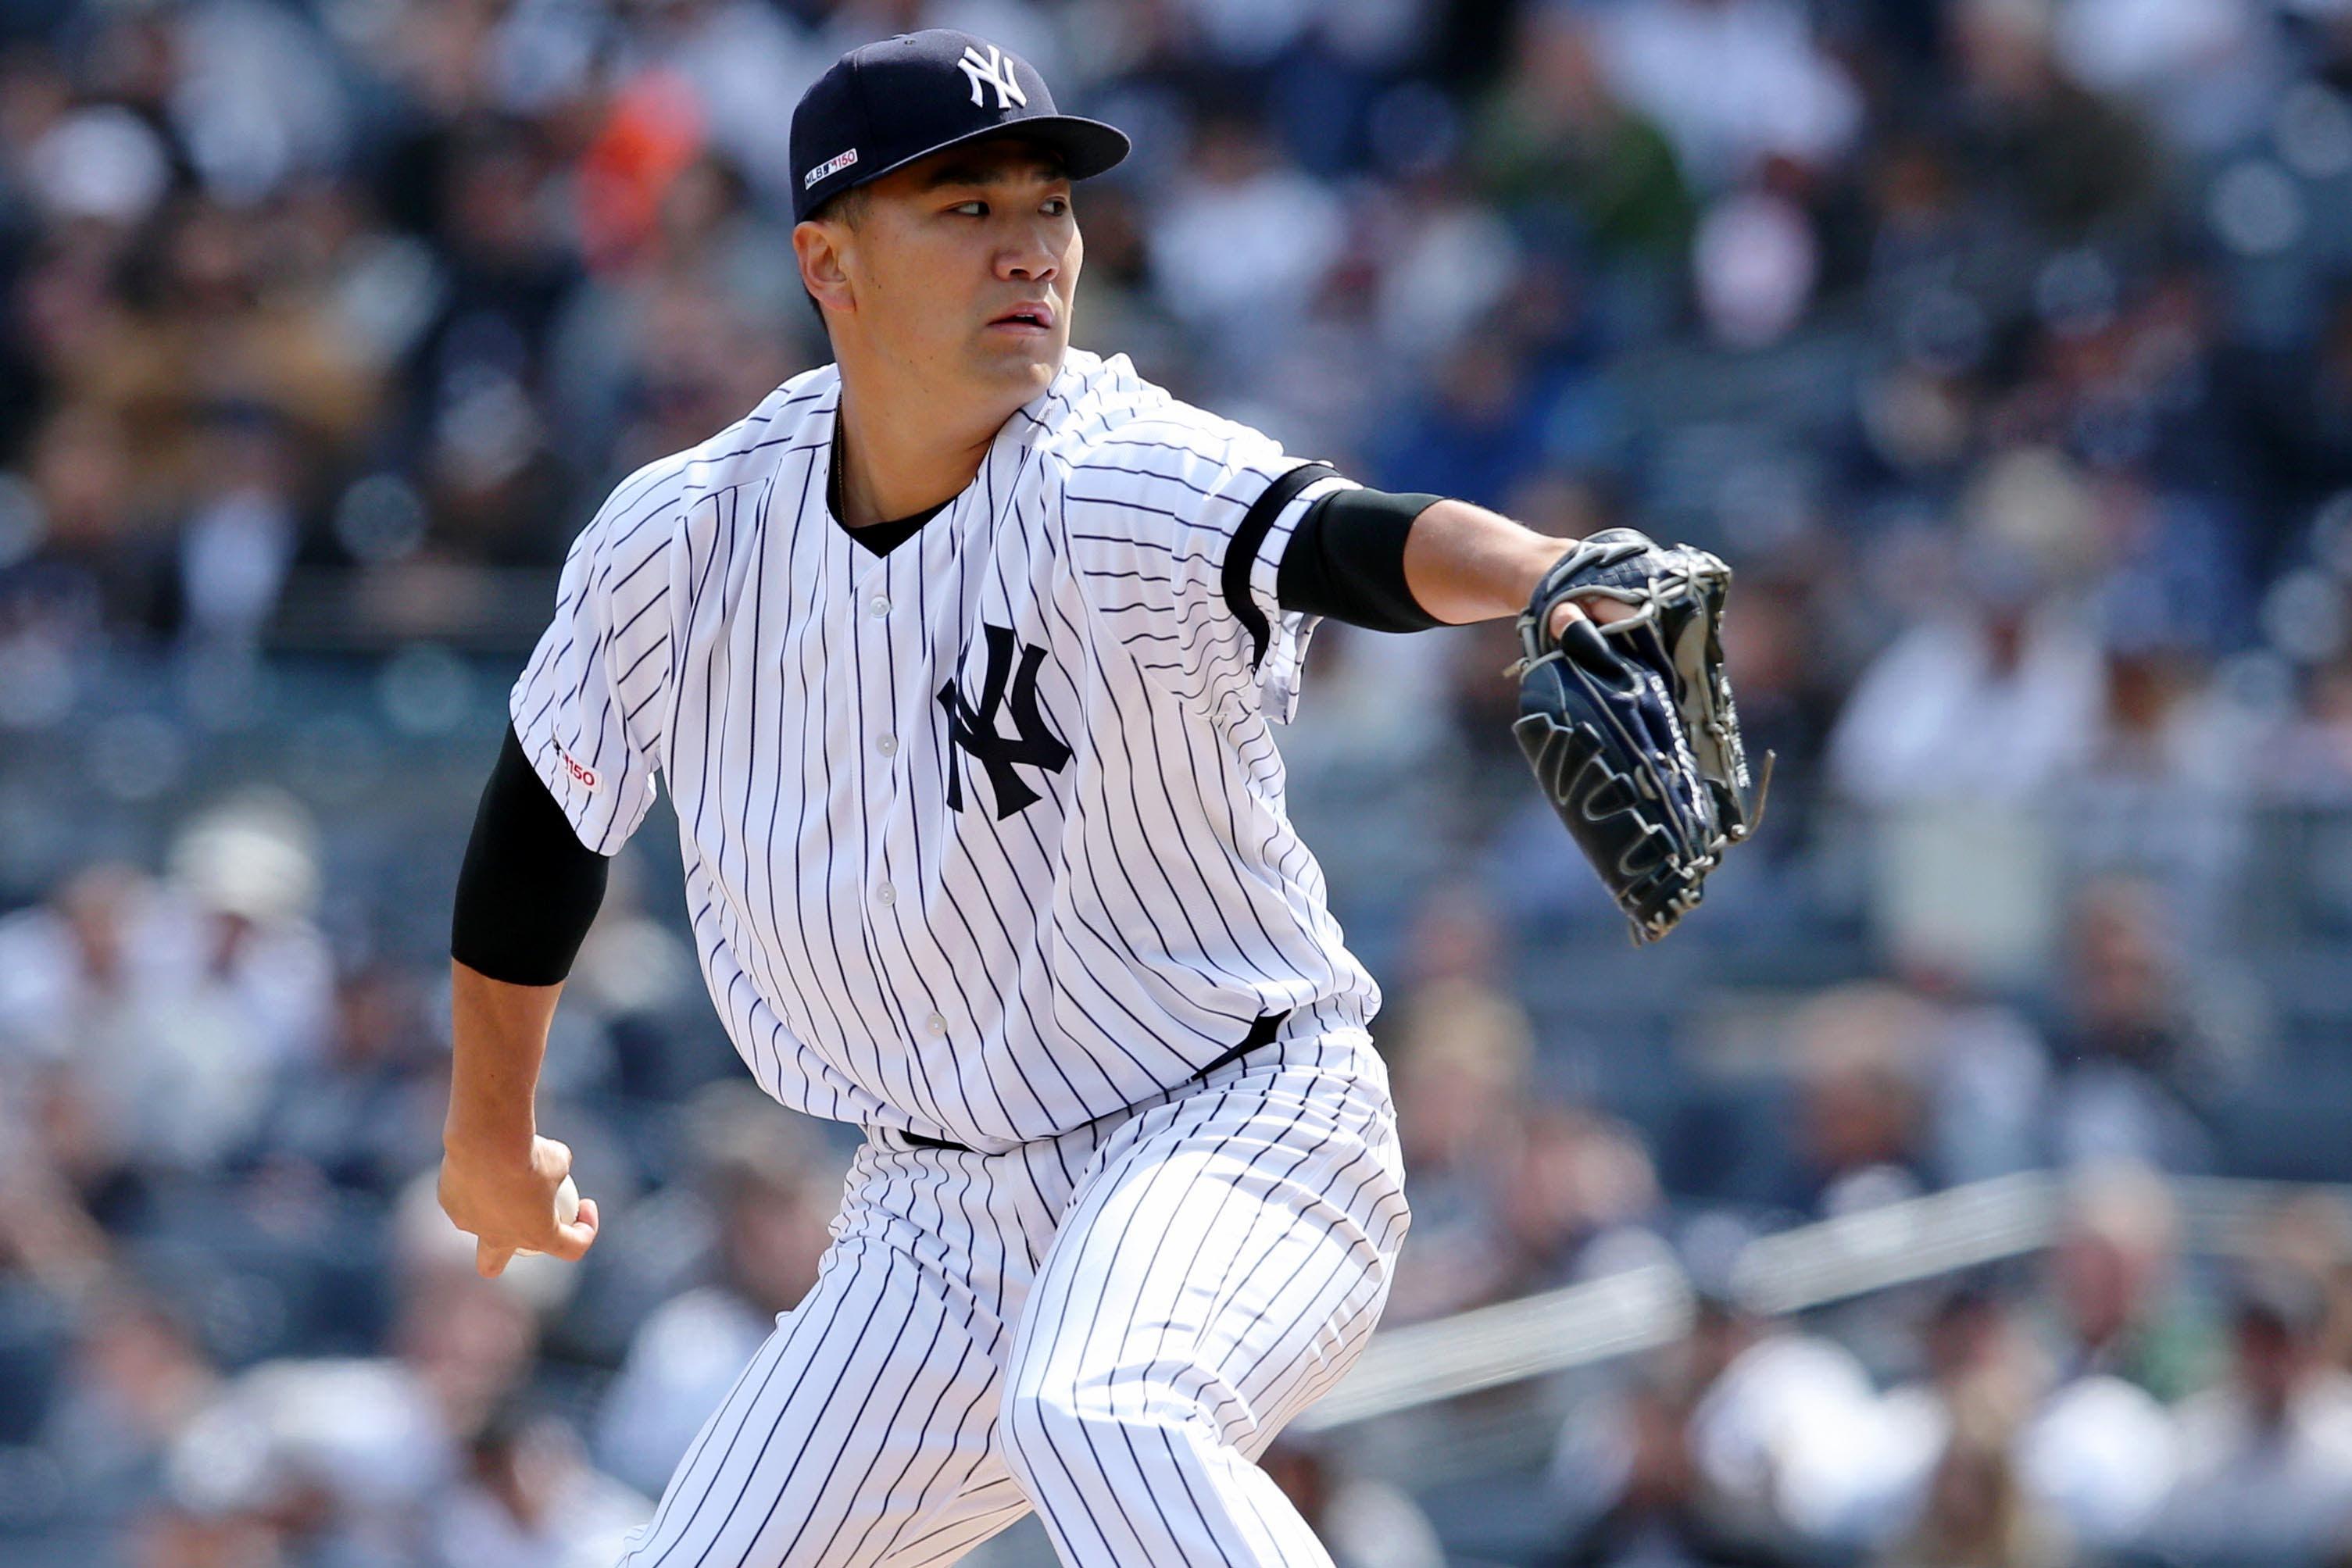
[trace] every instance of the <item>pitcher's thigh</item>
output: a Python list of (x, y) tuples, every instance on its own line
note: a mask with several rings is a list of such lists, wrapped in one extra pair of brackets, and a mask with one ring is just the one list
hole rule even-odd
[(1176, 1562), (1197, 1547), (1238, 1562), (1315, 1562), (1322, 1555), (1252, 1461), (1289, 1419), (1333, 1384), (1358, 1354), (1377, 1319), (1407, 1220), (1385, 1095), (1272, 1073), (1244, 1078), (1145, 1114), (1108, 1145), (1049, 1251), (1015, 1337), (1003, 1411), (1005, 1454), (1069, 1562)]
[(944, 1288), (936, 1273), (898, 1249), (853, 1240), (829, 1251), (815, 1289), (776, 1329), (680, 1462), (650, 1523), (632, 1539), (620, 1568), (907, 1568), (951, 1560), (1028, 1510), (993, 1448), (1004, 1333), (963, 1293)]

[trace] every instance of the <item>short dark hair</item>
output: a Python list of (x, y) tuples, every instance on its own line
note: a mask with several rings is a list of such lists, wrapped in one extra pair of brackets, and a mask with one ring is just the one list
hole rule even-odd
[(847, 187), (835, 193), (815, 208), (802, 221), (835, 221), (855, 225), (861, 218), (870, 194), (870, 187), (865, 183)]

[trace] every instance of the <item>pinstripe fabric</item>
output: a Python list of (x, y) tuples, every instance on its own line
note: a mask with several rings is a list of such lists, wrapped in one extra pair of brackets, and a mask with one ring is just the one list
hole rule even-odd
[(1292, 1009), (1324, 1029), (1363, 1028), (1379, 996), (1327, 908), (1322, 872), (1290, 827), (1269, 721), (1291, 711), (1309, 621), (1282, 612), (1273, 591), (1282, 549), (1307, 506), (1344, 480), (1318, 480), (1283, 509), (1248, 568), (1249, 591), (1275, 632), (1262, 662), (1223, 591), (1224, 547), (1253, 501), (1297, 462), (1260, 434), (1171, 400), (1127, 364), (1073, 351), (1051, 389), (1005, 423), (971, 487), (898, 548), (877, 558), (832, 520), (824, 500), (839, 380), (830, 365), (787, 382), (739, 424), (623, 482), (570, 550), (554, 617), (511, 696), (516, 733), (585, 844), (610, 854), (636, 829), (659, 776), (678, 811), (688, 904), (705, 978), (735, 1046), (766, 1091), (797, 1110), (996, 1149), (1066, 1132), (1177, 1084), (1242, 1039), (1259, 1015)]
[(1065, 1563), (1087, 1565), (1328, 1564), (1328, 1554), (1253, 1460), (1282, 1426), (1342, 1374), (1371, 1331), (1407, 1222), (1384, 1071), (1359, 1031), (1298, 1035), (1116, 1116), (999, 1154), (923, 1149), (878, 1129), (857, 1156), (817, 1287), (772, 1337), (688, 1452), (652, 1521), (632, 1541), (623, 1568), (906, 1568), (951, 1561), (1035, 1505)]

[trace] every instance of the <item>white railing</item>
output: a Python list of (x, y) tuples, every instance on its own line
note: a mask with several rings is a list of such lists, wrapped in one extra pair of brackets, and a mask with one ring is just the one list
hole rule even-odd
[[(1307, 1432), (1343, 1427), (1671, 1343), (1689, 1327), (1692, 1296), (1687, 1280), (1674, 1265), (1655, 1262), (1611, 1277), (1381, 1333), (1343, 1382), (1295, 1424)], [(2039, 1250), (2053, 1239), (2065, 1203), (2066, 1179), (2053, 1173), (2026, 1173), (1978, 1183), (1758, 1239), (1740, 1252), (1730, 1277), (1734, 1294), (1759, 1312), (1781, 1316)], [(2170, 1183), (2180, 1213), (2183, 1247), (2210, 1256), (2238, 1256), (2253, 1244), (2252, 1220), (2303, 1187), (2216, 1178), (2181, 1178)]]

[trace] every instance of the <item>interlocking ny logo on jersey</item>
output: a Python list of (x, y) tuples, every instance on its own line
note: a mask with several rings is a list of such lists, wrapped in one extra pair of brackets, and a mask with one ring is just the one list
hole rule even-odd
[[(950, 726), (947, 802), (951, 810), (962, 810), (962, 793), (957, 747), (971, 755), (987, 771), (999, 821), (1017, 813), (1041, 798), (1014, 770), (1016, 766), (1034, 766), (1054, 774), (1062, 771), (1072, 757), (1071, 749), (1048, 728), (1037, 703), (1036, 678), (1046, 650), (1037, 645), (1021, 645), (1017, 673), (1013, 666), (1017, 637), (1010, 628), (982, 623), (988, 658), (978, 706), (964, 697), (953, 677), (940, 686), (937, 698), (948, 714)], [(1016, 736), (1010, 738), (997, 732), (998, 716), (1010, 678), (1011, 711)]]
[(983, 106), (983, 85), (995, 88), (998, 110), (1009, 110), (1016, 103), (1025, 107), (1027, 103), (1026, 94), (1014, 78), (1011, 62), (1004, 57), (997, 46), (990, 44), (983, 57), (976, 47), (968, 45), (958, 67), (971, 81), (972, 106)]

